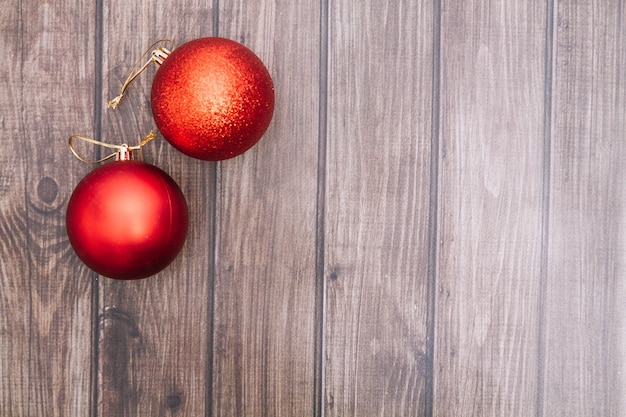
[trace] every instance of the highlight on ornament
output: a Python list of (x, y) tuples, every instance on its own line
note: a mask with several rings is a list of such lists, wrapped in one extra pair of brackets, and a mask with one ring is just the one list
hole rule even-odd
[[(115, 157), (116, 161), (104, 164), (93, 170), (79, 182), (69, 199), (66, 216), (66, 228), (70, 243), (79, 258), (91, 269), (101, 275), (114, 279), (129, 280), (145, 278), (156, 274), (164, 269), (177, 257), (184, 245), (188, 230), (188, 206), (179, 185), (166, 173), (156, 166), (133, 159), (133, 151), (138, 150), (157, 136), (151, 131), (137, 146), (113, 145), (76, 135), (71, 136), (68, 141), (70, 148), (76, 157), (84, 162), (97, 163)], [(89, 160), (78, 153), (73, 143), (75, 139), (115, 150), (113, 153), (97, 160)]]
[(119, 96), (109, 102), (109, 106), (114, 108), (119, 105), (130, 83), (153, 62), (159, 66), (152, 83), (150, 100), (153, 118), (159, 131), (168, 142), (179, 151), (193, 158), (211, 161), (225, 160), (242, 154), (255, 145), (265, 133), (273, 117), (275, 98), (273, 81), (265, 65), (257, 55), (241, 43), (225, 38), (207, 37), (190, 41), (172, 50), (160, 47), (152, 51), (150, 59), (139, 68), (146, 54), (134, 65), (122, 88)]

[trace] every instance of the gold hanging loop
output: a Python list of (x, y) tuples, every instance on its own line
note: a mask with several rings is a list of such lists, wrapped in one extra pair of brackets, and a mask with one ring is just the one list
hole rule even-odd
[[(119, 95), (113, 99), (107, 102), (107, 106), (111, 108), (116, 109), (125, 94), (126, 90), (133, 81), (152, 63), (156, 63), (157, 65), (161, 65), (175, 47), (174, 42), (169, 39), (162, 39), (155, 42), (151, 45), (146, 50), (135, 63), (131, 69), (122, 87)], [(162, 46), (152, 50), (158, 43), (170, 43), (173, 49), (169, 50)], [(150, 53), (150, 59), (139, 68), (139, 67), (145, 58)]]
[[(110, 144), (86, 137), (78, 135), (73, 135), (69, 137), (68, 142), (69, 148), (76, 158), (83, 162), (91, 164), (95, 164), (115, 157), (119, 160), (126, 160), (131, 159), (131, 151), (138, 150), (152, 140), (157, 136), (154, 131), (150, 131), (136, 146), (128, 146), (127, 144), (117, 145)], [(80, 155), (73, 144), (73, 139), (78, 139), (91, 144), (115, 150), (115, 152), (97, 160), (90, 160)]]

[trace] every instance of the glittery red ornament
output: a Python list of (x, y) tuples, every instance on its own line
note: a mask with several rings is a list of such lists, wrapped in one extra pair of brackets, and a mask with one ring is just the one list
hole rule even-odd
[(262, 61), (250, 50), (240, 43), (222, 38), (210, 37), (190, 41), (177, 48), (163, 61), (154, 78), (151, 93), (151, 106), (154, 119), (159, 130), (168, 142), (186, 155), (203, 160), (221, 160), (231, 158), (241, 154), (256, 144), (267, 129), (273, 115), (274, 103), (274, 92), (272, 80)]
[(174, 260), (184, 245), (188, 228), (188, 209), (184, 196), (175, 181), (161, 169), (141, 161), (123, 160), (100, 166), (91, 172), (78, 184), (68, 203), (66, 222), (69, 240), (79, 258), (90, 268), (100, 274), (111, 278), (128, 280), (148, 277), (161, 271)]

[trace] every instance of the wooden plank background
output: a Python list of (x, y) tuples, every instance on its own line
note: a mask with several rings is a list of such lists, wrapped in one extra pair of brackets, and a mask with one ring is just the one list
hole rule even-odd
[[(626, 169), (626, 10), (620, 0), (485, 1), (398, 0), (365, 1), (175, 0), (133, 2), (114, 0), (47, 2), (36, 0), (11, 0), (0, 9), (0, 181), (0, 410), (2, 416), (551, 416), (626, 416)], [(77, 259), (65, 234), (65, 209), (73, 188), (92, 167), (72, 158), (65, 140), (75, 132), (113, 143), (133, 142), (155, 127), (148, 104), (153, 67), (133, 84), (124, 102), (115, 112), (104, 105), (117, 93), (131, 65), (153, 41), (167, 36), (179, 44), (203, 36), (223, 36), (244, 43), (263, 59), (274, 79), (277, 100), (273, 123), (259, 144), (240, 157), (217, 163), (191, 160), (159, 138), (144, 148), (143, 159), (164, 169), (181, 185), (190, 206), (191, 231), (180, 257), (158, 276), (130, 283), (96, 276)]]

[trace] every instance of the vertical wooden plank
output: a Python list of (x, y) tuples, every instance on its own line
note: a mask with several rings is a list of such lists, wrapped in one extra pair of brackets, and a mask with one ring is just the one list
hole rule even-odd
[(624, 335), (626, 323), (622, 310), (626, 300), (625, 283), (626, 187), (624, 163), (626, 159), (626, 84), (623, 79), (626, 68), (626, 12), (621, 1), (558, 1), (556, 29), (552, 142), (550, 218), (545, 335), (545, 362), (543, 416), (620, 416), (626, 414)]
[(30, 294), (28, 239), (27, 232), (27, 209), (24, 205), (26, 192), (25, 173), (25, 158), (29, 148), (23, 141), (26, 135), (20, 132), (23, 122), (22, 112), (24, 83), (21, 76), (23, 53), (22, 23), (19, 2), (7, 7), (0, 8), (0, 41), (4, 46), (6, 56), (13, 58), (0, 61), (0, 135), (3, 139), (0, 143), (0, 190), (3, 194), (0, 203), (0, 311), (8, 313), (0, 315), (0, 415), (27, 415), (29, 394), (29, 330), (31, 309)]
[[(156, 276), (133, 282), (120, 282), (105, 278), (100, 279), (101, 312), (99, 413), (104, 416), (154, 416), (174, 414), (200, 416), (206, 413), (210, 321), (209, 317), (212, 280), (214, 164), (185, 157), (160, 137), (143, 148), (143, 159), (167, 171), (181, 187), (189, 205), (190, 227), (186, 244), (178, 258), (165, 270)], [(132, 2), (117, 0), (105, 0), (103, 15), (103, 65), (104, 87), (102, 103), (116, 96), (131, 66), (146, 48), (158, 39), (171, 38), (178, 44), (204, 36), (210, 36), (213, 30), (213, 7), (211, 1), (197, 0), (182, 3), (174, 0), (155, 2)], [(102, 114), (102, 140), (115, 143), (134, 143), (155, 127), (149, 105), (151, 83), (157, 68), (152, 67), (134, 82), (117, 110), (104, 108)]]
[(433, 11), (431, 1), (391, 1), (369, 2), (335, 1), (329, 3), (328, 127), (325, 226), (325, 277), (326, 283), (324, 356), (325, 416), (393, 416), (424, 415), (427, 402), (426, 387), (429, 365), (427, 334), (429, 175), (433, 57)]
[(434, 378), (434, 416), (535, 416), (538, 366), (538, 317), (542, 246), (543, 190), (544, 65), (546, 21), (546, 6), (544, 2), (512, 2), (493, 0), (464, 2), (443, 6), (441, 33), (441, 120), (439, 196), (439, 246), (437, 284)]
[[(31, 309), (29, 358), (29, 415), (42, 415), (89, 414), (91, 347), (91, 281), (89, 272), (73, 257), (65, 232), (65, 204), (71, 192), (73, 184), (83, 173), (82, 168), (68, 172), (67, 168), (72, 156), (67, 150), (65, 140), (71, 129), (91, 126), (93, 114), (90, 110), (93, 102), (93, 55), (82, 52), (93, 45), (93, 6), (79, 1), (57, 4), (22, 1), (22, 14), (23, 52), (21, 73), (23, 92), (22, 124), (19, 129), (23, 134), (26, 188), (26, 193)], [(53, 59), (58, 50), (64, 50), (64, 59)], [(67, 18), (79, 24), (67, 26)]]
[(312, 416), (314, 384), (316, 191), (319, 91), (319, 5), (315, 2), (265, 1), (220, 1), (219, 35), (241, 42), (254, 51), (267, 66), (275, 85), (276, 103), (273, 121), (261, 141), (244, 155), (220, 163), (218, 170), (217, 231), (215, 302), (215, 353), (213, 389), (214, 393), (213, 416)]
[(1, 259), (0, 334), (0, 414), (38, 416), (63, 415), (90, 415), (90, 370), (92, 346), (91, 319), (91, 274), (73, 257), (65, 232), (65, 205), (74, 184), (85, 171), (72, 162), (65, 140), (72, 130), (91, 126), (93, 113), (89, 111), (93, 103), (93, 53), (83, 53), (93, 45), (93, 6), (87, 2), (44, 3), (24, 0), (4, 6), (0, 13), (3, 48), (1, 102), (0, 186), (3, 192), (0, 208)]

